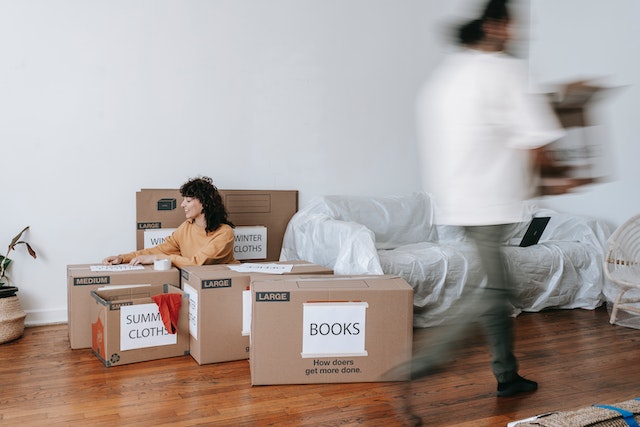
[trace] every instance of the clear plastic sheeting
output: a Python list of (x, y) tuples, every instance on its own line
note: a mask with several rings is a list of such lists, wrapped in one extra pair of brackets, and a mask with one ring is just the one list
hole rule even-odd
[[(316, 198), (293, 216), (286, 230), (280, 260), (306, 260), (333, 269), (336, 274), (394, 274), (402, 277), (414, 288), (414, 326), (427, 327), (441, 324), (447, 316), (458, 315), (450, 310), (468, 286), (486, 285), (486, 279), (480, 267), (473, 245), (465, 239), (462, 229), (458, 227), (434, 225), (431, 199), (427, 193), (416, 193), (406, 196), (373, 197), (353, 196), (326, 196)], [(552, 217), (538, 244), (523, 248), (518, 245), (529, 223), (516, 224), (510, 228), (504, 243), (506, 268), (514, 286), (513, 298), (514, 316), (522, 311), (538, 311), (548, 308), (578, 308), (593, 309), (602, 304), (604, 279), (603, 268), (604, 247), (611, 232), (605, 222), (593, 218), (556, 212), (544, 209), (532, 209), (532, 215)]]

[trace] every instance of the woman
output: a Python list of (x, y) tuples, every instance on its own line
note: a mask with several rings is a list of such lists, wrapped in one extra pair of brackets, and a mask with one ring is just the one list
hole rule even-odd
[(162, 243), (154, 247), (105, 258), (102, 263), (112, 265), (124, 263), (128, 263), (132, 265), (151, 264), (158, 258), (169, 258), (173, 265), (179, 268), (195, 265), (216, 264), (235, 264), (239, 263), (234, 257), (233, 249), (234, 239), (234, 224), (227, 219), (227, 213), (220, 195), (211, 178), (207, 177), (191, 179), (181, 186), (180, 192), (184, 199), (181, 204), (187, 219)]

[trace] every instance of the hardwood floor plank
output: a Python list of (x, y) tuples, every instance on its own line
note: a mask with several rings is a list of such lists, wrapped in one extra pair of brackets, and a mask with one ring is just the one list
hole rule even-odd
[[(492, 427), (552, 410), (571, 410), (597, 403), (615, 403), (640, 396), (640, 330), (609, 325), (606, 308), (595, 310), (568, 310), (521, 314), (516, 320), (516, 352), (520, 361), (522, 374), (539, 382), (541, 388), (533, 393), (506, 398), (495, 398), (496, 383), (491, 373), (488, 350), (480, 331), (472, 333), (451, 358), (452, 362), (445, 371), (414, 382), (251, 386), (248, 360), (200, 366), (189, 356), (105, 368), (89, 350), (70, 350), (66, 324), (27, 328), (23, 339), (0, 345), (0, 425), (17, 426), (287, 426), (401, 426), (405, 399), (408, 395), (427, 426)], [(428, 338), (429, 330), (416, 330), (416, 342)]]

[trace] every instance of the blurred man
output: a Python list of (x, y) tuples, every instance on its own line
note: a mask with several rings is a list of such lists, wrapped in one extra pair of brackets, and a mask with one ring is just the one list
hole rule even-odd
[(528, 220), (525, 202), (535, 191), (534, 157), (541, 147), (561, 137), (564, 133), (546, 100), (528, 94), (526, 64), (503, 52), (511, 36), (511, 17), (505, 0), (492, 0), (487, 4), (479, 18), (462, 26), (457, 33), (461, 49), (447, 57), (418, 95), (417, 117), (420, 136), (420, 151), (424, 180), (424, 189), (434, 195), (437, 223), (464, 227), (467, 237), (474, 242), (487, 278), (486, 288), (479, 282), (465, 290), (455, 304), (456, 320), (446, 324), (411, 364), (411, 377), (416, 379), (440, 367), (449, 356), (454, 344), (473, 323), (481, 321), (492, 353), (492, 369), (497, 381), (497, 395), (501, 397), (536, 390), (537, 384), (518, 375), (518, 363), (513, 353), (512, 321), (509, 309), (509, 286), (503, 267), (500, 248), (505, 226)]

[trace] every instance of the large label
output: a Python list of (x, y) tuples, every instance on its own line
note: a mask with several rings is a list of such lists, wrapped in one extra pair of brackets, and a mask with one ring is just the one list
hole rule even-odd
[(122, 306), (120, 309), (120, 351), (177, 344), (177, 334), (170, 334), (164, 326), (159, 310), (158, 305), (154, 303), (147, 304), (139, 304), (128, 306)]
[(256, 302), (290, 302), (290, 292), (286, 291), (256, 291)]
[(161, 222), (138, 222), (137, 225), (137, 229), (139, 230), (154, 229), (158, 229), (162, 228), (162, 226)]
[(207, 279), (201, 280), (201, 289), (227, 288), (232, 287), (232, 279), (228, 278), (223, 278), (221, 279)]
[(328, 302), (326, 303), (304, 303), (303, 308), (303, 346), (301, 354), (303, 358), (324, 357), (341, 357), (368, 356), (365, 347), (366, 325), (366, 310), (369, 305), (365, 302)]

